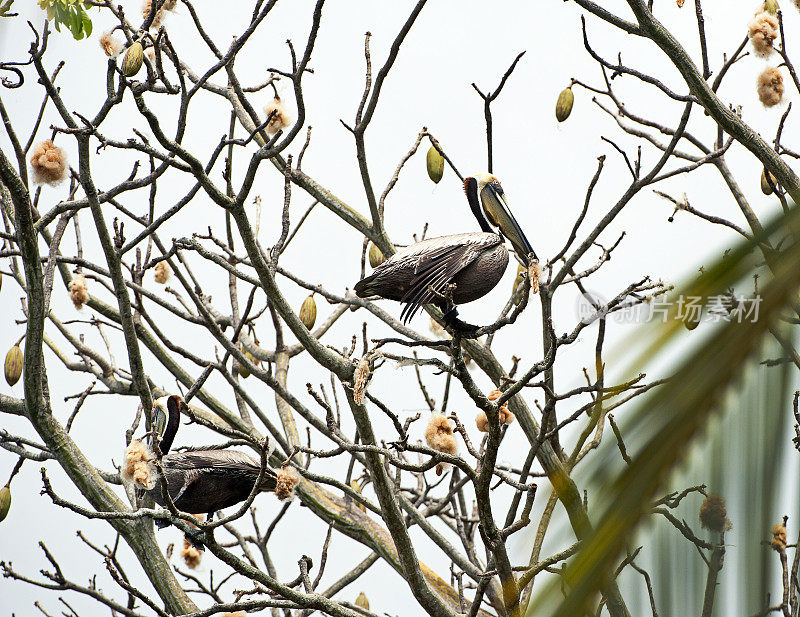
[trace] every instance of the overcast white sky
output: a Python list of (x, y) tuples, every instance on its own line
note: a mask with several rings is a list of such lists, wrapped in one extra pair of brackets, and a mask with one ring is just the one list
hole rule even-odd
[[(494, 168), (519, 223), (543, 261), (561, 247), (581, 206), (600, 154), (608, 157), (583, 230), (588, 230), (617, 199), (630, 179), (625, 163), (600, 136), (608, 136), (633, 153), (638, 142), (620, 134), (614, 122), (592, 103), (590, 93), (576, 86), (573, 116), (560, 126), (553, 117), (556, 97), (572, 77), (600, 86), (601, 72), (582, 47), (578, 8), (560, 0), (533, 3), (430, 0), (412, 29), (384, 88), (367, 142), (370, 170), (380, 192), (424, 125), (437, 137), (464, 176), (486, 169), (483, 105), (470, 83), (491, 91), (518, 52), (527, 51), (494, 106)], [(382, 64), (386, 51), (414, 3), (341, 0), (328, 2), (304, 89), (307, 119), (314, 132), (302, 168), (354, 208), (367, 213), (351, 136), (339, 122), (352, 123), (364, 83), (364, 32), (372, 32), (373, 68)], [(669, 224), (672, 205), (646, 190), (600, 238), (608, 246), (625, 230), (625, 241), (588, 287), (608, 297), (643, 275), (679, 283), (736, 241), (735, 233), (680, 214)], [(13, 484), (14, 501), (9, 518), (0, 525), (0, 559), (13, 562), (17, 570), (33, 575), (45, 564), (36, 542), (42, 537), (76, 580), (84, 582), (103, 565), (74, 537), (77, 528), (99, 543), (113, 541), (108, 526), (70, 516), (40, 497), (39, 463), (28, 462)], [(386, 226), (393, 241), (405, 244), (429, 222), (428, 236), (479, 230), (464, 201), (460, 182), (448, 169), (441, 184), (433, 186), (424, 172), (424, 146), (408, 165), (386, 205)], [(340, 293), (357, 281), (361, 239), (320, 205), (286, 254), (284, 265), (306, 279)], [(67, 32), (52, 35), (44, 64), (51, 70), (60, 58), (68, 61), (59, 79), (68, 109), (92, 115), (105, 95), (105, 61), (96, 39), (112, 22), (91, 9), (95, 31), (89, 41), (75, 42)], [(314, 3), (308, 0), (283, 0), (237, 60), (238, 74), (247, 85), (265, 80), (268, 67), (288, 68), (287, 38), (303, 49)], [(73, 427), (73, 436), (105, 470), (118, 460), (137, 403), (135, 399), (89, 400)], [(653, 45), (622, 35), (589, 17), (589, 36), (596, 50), (611, 60), (622, 49), (624, 62), (654, 74), (678, 92), (686, 91), (681, 79)], [(295, 503), (274, 541), (273, 555), (284, 579), (292, 578), (300, 554), (318, 555), (326, 527)], [(754, 80), (766, 62), (750, 56), (736, 64), (720, 94), (726, 102), (741, 106), (744, 119), (771, 140), (783, 109), (765, 110), (757, 100)], [(657, 188), (677, 196), (685, 192), (693, 207), (744, 225), (735, 203), (713, 168), (666, 181)], [(724, 52), (732, 53), (743, 37), (757, 3), (738, 1), (704, 5), (712, 67), (719, 67)], [(420, 614), (397, 574), (379, 563), (371, 574), (341, 595), (352, 599), (364, 588), (376, 612)], [(228, 128), (229, 111), (213, 99), (202, 99), (191, 109), (187, 143), (204, 158)], [(494, 350), (505, 363), (514, 353), (530, 364), (541, 355), (540, 314), (533, 306), (516, 325), (498, 334)], [(217, 44), (223, 49), (250, 18), (250, 2), (197, 2), (197, 9)], [(613, 82), (631, 109), (674, 126), (683, 108), (630, 78)], [(259, 174), (256, 192), (263, 198), (260, 240), (267, 247), (278, 237), (283, 178), (266, 164)], [(222, 226), (223, 214), (202, 194), (160, 233), (164, 240)], [(193, 32), (187, 8), (180, 6), (165, 24), (181, 56), (202, 72), (212, 60)], [(772, 212), (776, 204), (759, 192), (760, 166), (747, 152), (734, 148), (727, 158), (757, 214)], [(29, 74), (24, 89), (0, 91), (16, 128), (26, 137), (41, 101), (41, 88)], [(425, 405), (417, 393), (406, 397), (409, 373), (386, 368), (377, 374), (372, 387), (404, 414), (413, 414)], [(0, 290), (0, 349), (4, 353), (22, 334), (19, 288), (7, 279)], [(56, 597), (0, 579), (0, 607), (4, 614), (31, 615), (33, 600), (42, 598), (51, 613), (59, 612)], [(47, 354), (56, 416), (65, 421), (74, 406), (62, 397), (83, 390), (90, 381), (60, 371), (56, 358)], [(32, 36), (22, 17), (0, 21), (0, 58), (24, 60)], [(693, 2), (680, 11), (673, 2), (658, 1), (659, 15), (691, 51), (697, 49)], [(462, 310), (464, 320), (482, 323), (493, 318), (505, 302), (515, 272), (512, 267), (492, 294)], [(124, 156), (104, 151), (95, 160), (95, 179), (104, 188), (126, 177), (131, 169)], [(594, 332), (591, 328), (582, 344), (564, 354), (559, 385), (578, 384)], [(114, 112), (102, 131), (111, 138), (128, 138), (130, 124), (144, 129), (127, 92), (124, 106)], [(363, 547), (341, 538), (333, 543), (328, 583), (336, 579), (336, 567), (350, 568), (368, 553)], [(325, 340), (338, 348), (347, 345), (364, 316), (347, 314)], [(328, 381), (306, 358), (292, 367), (291, 384), (301, 393), (307, 381)], [(555, 327), (560, 333), (575, 323), (575, 296), (563, 293), (556, 306)], [(186, 187), (185, 179), (159, 185), (159, 211), (167, 208)], [(78, 314), (58, 286), (52, 303), (63, 319), (88, 317), (88, 309)], [(203, 272), (222, 310), (226, 310), (227, 278)], [(446, 579), (449, 564), (421, 541), (421, 557)], [(87, 211), (80, 216), (87, 253), (100, 260)], [(15, 7), (40, 30), (43, 17), (37, 6), (17, 0)], [(46, 465), (60, 494), (78, 499), (55, 464)], [(40, 209), (44, 211), (66, 195), (64, 187), (44, 189)], [(631, 341), (633, 325), (616, 325), (609, 330), (609, 341)], [(255, 502), (264, 521), (279, 508), (274, 499), (263, 495)], [(312, 200), (295, 188), (291, 214), (295, 221)], [(701, 113), (694, 111), (691, 125), (708, 144), (713, 140)], [(525, 441), (515, 425), (501, 455), (514, 461), (514, 445)], [(146, 192), (127, 196), (124, 204), (139, 213), (146, 211)], [(20, 419), (2, 417), (3, 428), (33, 437)], [(285, 283), (283, 292), (298, 306), (307, 292)], [(0, 480), (4, 481), (16, 458), (0, 453)], [(158, 109), (167, 127), (173, 126), (175, 102)], [(175, 529), (157, 532), (161, 546), (180, 540)], [(800, 27), (796, 12), (787, 1), (787, 32)], [(269, 401), (272, 395), (263, 385), (251, 384), (253, 395)], [(450, 407), (472, 414), (465, 399), (457, 396)], [(61, 123), (50, 105), (43, 126)], [(123, 0), (127, 14), (139, 12), (139, 1)], [(3, 382), (1, 391), (21, 397), (22, 383), (10, 388)], [(645, 146), (642, 164), (652, 164), (658, 155)], [(58, 140), (76, 160), (73, 142), (61, 135)], [(798, 134), (791, 116), (785, 131), (789, 142)], [(284, 83), (278, 89), (293, 109), (292, 92)], [(177, 439), (209, 438), (187, 429)], [(70, 229), (62, 249), (69, 253), (75, 243)], [(167, 375), (153, 372), (166, 388), (174, 385)], [(627, 15), (621, 1), (602, 3)], [(194, 341), (200, 351), (211, 353), (214, 345)], [(418, 316), (413, 324), (425, 331), (427, 317)], [(296, 155), (304, 142), (300, 136), (289, 150)], [(269, 98), (267, 90), (255, 99), (262, 106)], [(7, 152), (10, 145), (4, 133), (0, 145)], [(88, 603), (69, 597), (76, 609)], [(125, 355), (119, 345), (116, 358), (123, 364)], [(320, 300), (320, 318), (330, 309)], [(525, 559), (524, 538), (518, 556)]]

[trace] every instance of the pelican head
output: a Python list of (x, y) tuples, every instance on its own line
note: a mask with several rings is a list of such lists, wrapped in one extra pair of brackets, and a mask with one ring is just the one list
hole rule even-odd
[[(183, 398), (175, 395), (161, 397), (155, 401), (152, 411), (152, 416), (153, 428), (160, 441), (159, 445), (162, 453), (166, 453), (170, 449), (179, 425), (181, 409), (188, 408)], [(152, 433), (148, 439), (152, 445)]]
[(494, 175), (487, 173), (479, 173), (464, 180), (465, 191), (472, 211), (484, 232), (494, 232), (498, 229), (501, 234), (510, 241), (514, 249), (518, 261), (527, 267), (529, 258), (537, 259), (534, 251), (508, 207), (502, 187), (498, 179)]

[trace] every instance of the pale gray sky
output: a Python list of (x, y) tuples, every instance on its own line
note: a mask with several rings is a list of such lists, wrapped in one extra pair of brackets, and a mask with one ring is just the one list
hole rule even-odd
[[(435, 135), (464, 175), (486, 170), (483, 104), (470, 85), (473, 81), (484, 91), (493, 89), (517, 53), (527, 51), (494, 107), (495, 168), (517, 219), (543, 261), (561, 247), (581, 206), (600, 154), (608, 157), (583, 230), (589, 230), (627, 186), (629, 174), (621, 158), (600, 137), (607, 136), (633, 153), (638, 142), (621, 134), (612, 120), (591, 102), (591, 94), (576, 86), (574, 114), (561, 126), (554, 119), (555, 100), (572, 76), (600, 87), (601, 72), (582, 47), (578, 8), (559, 0), (533, 3), (430, 0), (411, 32), (386, 83), (366, 140), (372, 177), (380, 191), (424, 125)], [(351, 136), (339, 121), (352, 122), (364, 85), (364, 32), (372, 32), (373, 69), (383, 63), (387, 49), (414, 3), (341, 0), (327, 3), (311, 65), (315, 73), (304, 78), (307, 123), (314, 131), (302, 168), (357, 210), (367, 213)], [(681, 214), (670, 224), (671, 204), (645, 190), (600, 238), (609, 245), (625, 230), (625, 241), (588, 287), (609, 296), (645, 275), (677, 283), (736, 241), (735, 233)], [(69, 515), (40, 496), (39, 464), (28, 462), (13, 484), (14, 501), (9, 518), (0, 525), (0, 557), (31, 576), (46, 564), (36, 544), (42, 538), (76, 580), (85, 582), (95, 571), (104, 588), (115, 592), (101, 565), (74, 535), (79, 528), (98, 544), (114, 540), (108, 525)], [(393, 241), (405, 244), (429, 222), (428, 236), (477, 230), (456, 177), (448, 169), (441, 184), (433, 186), (425, 174), (424, 146), (408, 165), (386, 204), (386, 226)], [(357, 280), (361, 239), (320, 205), (286, 254), (284, 265), (306, 279), (340, 293)], [(105, 61), (96, 39), (111, 22), (91, 9), (95, 31), (90, 40), (76, 43), (67, 32), (52, 35), (44, 64), (51, 70), (60, 58), (68, 61), (59, 79), (68, 109), (92, 115), (105, 93)], [(238, 73), (247, 85), (265, 80), (268, 67), (287, 68), (289, 60), (285, 40), (290, 37), (298, 50), (304, 47), (313, 1), (281, 1), (237, 61)], [(118, 463), (137, 400), (90, 398), (73, 427), (73, 436), (102, 469)], [(678, 74), (652, 44), (623, 35), (589, 17), (588, 32), (595, 49), (610, 60), (622, 49), (624, 62), (656, 75), (677, 92), (686, 91)], [(300, 554), (318, 555), (326, 526), (295, 503), (272, 543), (273, 556), (284, 579), (293, 578)], [(783, 109), (764, 110), (755, 93), (755, 80), (766, 61), (750, 56), (735, 65), (720, 94), (726, 102), (741, 106), (744, 119), (771, 140)], [(704, 8), (713, 68), (742, 41), (756, 2), (707, 2)], [(659, 189), (677, 196), (685, 192), (694, 207), (744, 225), (734, 201), (713, 168), (664, 182)], [(377, 612), (420, 614), (403, 582), (382, 564), (341, 595), (353, 599), (362, 588)], [(530, 364), (541, 355), (540, 312), (534, 302), (519, 323), (496, 336), (495, 353), (506, 363), (514, 353)], [(192, 106), (186, 143), (204, 156), (227, 130), (230, 110), (208, 97)], [(197, 10), (222, 49), (250, 18), (249, 2), (197, 2)], [(674, 126), (683, 104), (667, 103), (659, 92), (628, 78), (613, 82), (631, 109)], [(263, 200), (259, 239), (267, 247), (278, 237), (283, 178), (264, 164), (255, 191)], [(407, 395), (411, 372), (387, 367), (377, 374), (371, 387), (403, 413), (413, 414), (425, 405), (418, 393)], [(160, 234), (167, 239), (222, 226), (223, 214), (202, 194)], [(194, 33), (187, 8), (180, 6), (165, 24), (181, 56), (202, 72), (212, 60)], [(776, 203), (759, 193), (760, 164), (740, 148), (733, 148), (727, 159), (757, 213), (773, 212)], [(56, 595), (0, 579), (0, 611), (31, 616), (35, 598), (57, 614)], [(29, 75), (24, 89), (0, 91), (16, 128), (26, 136), (41, 100), (41, 89)], [(62, 397), (83, 390), (90, 381), (64, 372), (52, 354), (47, 355), (55, 413), (64, 422), (73, 408)], [(21, 336), (18, 286), (6, 279), (0, 292), (0, 311), (6, 319), (0, 335), (2, 353)], [(658, 2), (659, 15), (691, 51), (697, 49), (693, 4), (679, 11), (674, 2)], [(0, 58), (25, 60), (31, 34), (21, 18), (0, 21)], [(494, 317), (505, 301), (515, 272), (512, 267), (493, 293), (462, 310), (464, 320), (483, 323)], [(581, 343), (565, 353), (557, 376), (562, 387), (580, 383), (587, 350), (594, 346), (592, 327)], [(125, 178), (131, 169), (126, 157), (106, 150), (95, 159), (95, 178), (102, 188)], [(326, 581), (336, 580), (336, 567), (350, 568), (368, 553), (362, 546), (338, 537), (334, 542)], [(103, 131), (109, 137), (127, 139), (130, 125), (145, 128), (126, 92), (125, 104), (115, 111)], [(293, 364), (290, 383), (301, 394), (307, 381), (328, 381), (307, 357)], [(324, 341), (339, 348), (348, 344), (364, 315), (347, 314)], [(576, 296), (562, 292), (555, 308), (555, 328), (560, 333), (574, 326)], [(449, 563), (416, 532), (422, 559), (447, 579)], [(63, 319), (89, 317), (89, 309), (76, 313), (63, 289), (57, 285), (52, 303)], [(60, 495), (82, 502), (55, 464), (46, 465)], [(159, 184), (159, 204), (169, 205), (187, 184), (177, 179)], [(214, 271), (206, 279), (222, 309), (226, 308), (227, 281)], [(80, 214), (87, 255), (100, 255), (87, 211)], [(500, 455), (510, 461), (525, 439), (514, 425)], [(259, 517), (267, 521), (280, 507), (268, 494), (257, 498)], [(64, 187), (43, 189), (40, 211), (47, 209), (66, 195)], [(213, 345), (177, 331), (173, 336), (202, 353), (213, 353)], [(633, 325), (617, 325), (609, 330), (609, 342), (630, 342)], [(19, 0), (14, 6), (39, 29), (43, 12)], [(295, 187), (291, 214), (295, 221), (312, 200)], [(4, 417), (1, 424), (11, 432), (34, 437), (21, 419)], [(128, 194), (123, 202), (136, 212), (145, 212), (147, 193)], [(709, 126), (695, 109), (690, 125), (709, 143)], [(307, 292), (284, 281), (283, 291), (298, 307)], [(157, 531), (160, 545), (181, 541), (178, 531)], [(471, 417), (471, 403), (457, 395), (450, 406)], [(252, 383), (251, 394), (267, 401), (273, 396), (263, 384)], [(96, 613), (85, 600), (68, 597), (83, 616)], [(3, 482), (15, 459), (0, 454), (0, 478)], [(201, 431), (183, 429), (177, 440), (208, 439)], [(787, 31), (800, 27), (796, 10), (787, 6)], [(171, 128), (175, 102), (157, 111)], [(293, 110), (292, 90), (282, 82), (279, 90)], [(74, 144), (63, 135), (57, 139), (76, 160)], [(175, 382), (155, 369), (152, 376), (168, 388)], [(43, 126), (61, 123), (50, 105)], [(139, 12), (139, 1), (123, 0), (127, 14)], [(10, 388), (3, 382), (2, 391), (21, 397), (22, 383)], [(657, 154), (645, 146), (643, 164), (654, 163)], [(627, 15), (623, 1), (603, 3)], [(68, 253), (75, 243), (70, 229), (63, 246)], [(302, 134), (288, 150), (296, 155), (303, 143)], [(203, 577), (214, 561), (206, 555), (200, 573)], [(427, 316), (418, 316), (413, 324), (425, 331)], [(386, 309), (399, 314), (399, 306), (385, 302)], [(786, 135), (798, 134), (790, 119)], [(320, 318), (330, 310), (319, 300)], [(267, 90), (257, 100), (261, 106), (268, 101)], [(523, 537), (518, 557), (526, 556)], [(226, 390), (221, 399), (234, 406)], [(121, 344), (116, 358), (125, 363)], [(4, 133), (0, 147), (9, 147)]]

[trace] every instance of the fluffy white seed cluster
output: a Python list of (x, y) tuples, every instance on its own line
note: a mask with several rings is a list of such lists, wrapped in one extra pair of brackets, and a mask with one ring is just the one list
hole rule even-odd
[(763, 57), (768, 57), (774, 50), (773, 44), (778, 35), (779, 24), (777, 18), (768, 12), (764, 11), (756, 15), (749, 25), (748, 34), (756, 54)]
[(88, 300), (89, 296), (86, 279), (84, 275), (80, 273), (74, 274), (69, 287), (69, 295), (75, 307), (80, 310)]
[(138, 488), (149, 490), (155, 487), (157, 476), (155, 464), (156, 457), (151, 448), (140, 440), (133, 440), (126, 450), (123, 459), (123, 463), (121, 471), (121, 478), (127, 483), (131, 483)]
[(283, 501), (291, 498), (294, 494), (294, 490), (300, 480), (300, 476), (294, 468), (286, 466), (277, 471), (275, 494), (278, 499)]
[(269, 135), (274, 135), (280, 130), (288, 128), (292, 123), (291, 117), (281, 99), (276, 95), (273, 100), (265, 108), (265, 116), (270, 119), (266, 126), (266, 130)]
[(783, 78), (779, 69), (775, 67), (768, 67), (757, 77), (757, 91), (759, 99), (764, 106), (769, 107), (773, 107), (782, 101), (785, 88), (783, 82)]
[(59, 183), (66, 177), (67, 161), (66, 155), (62, 149), (58, 147), (50, 140), (45, 140), (34, 147), (31, 155), (30, 162), (33, 173), (34, 181), (38, 184), (46, 184), (55, 185)]
[[(458, 450), (458, 445), (454, 433), (454, 428), (450, 420), (445, 415), (438, 413), (434, 413), (431, 417), (425, 431), (425, 438), (428, 446), (435, 450), (446, 454), (455, 455)], [(437, 475), (441, 475), (447, 466), (447, 463), (437, 463), (436, 470)]]
[(154, 270), (154, 274), (155, 282), (159, 284), (166, 284), (170, 277), (171, 273), (171, 268), (166, 261), (161, 261), (156, 264)]
[(108, 57), (113, 58), (120, 54), (123, 48), (123, 42), (114, 37), (112, 31), (105, 31), (100, 37), (98, 42), (103, 51)]

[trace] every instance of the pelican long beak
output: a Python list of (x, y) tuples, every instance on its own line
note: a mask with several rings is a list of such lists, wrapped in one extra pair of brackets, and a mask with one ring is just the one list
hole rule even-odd
[[(167, 423), (167, 408), (166, 406), (168, 397), (165, 396), (155, 401), (152, 411), (152, 419), (155, 432), (160, 438), (163, 434)], [(148, 436), (148, 441), (152, 442), (152, 435)]]
[(488, 219), (499, 228), (501, 232), (511, 243), (515, 251), (518, 261), (526, 267), (529, 265), (529, 259), (538, 259), (531, 245), (508, 207), (503, 190), (499, 182), (495, 178), (492, 182), (487, 182), (480, 192), (481, 203)]

